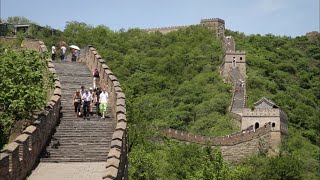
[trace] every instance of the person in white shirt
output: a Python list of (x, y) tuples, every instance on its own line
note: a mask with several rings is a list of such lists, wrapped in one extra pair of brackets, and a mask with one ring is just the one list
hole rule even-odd
[(102, 114), (101, 118), (105, 118), (105, 114), (107, 109), (107, 104), (109, 96), (108, 98), (108, 92), (106, 92), (106, 89), (103, 89), (103, 90), (100, 94), (99, 100), (100, 104), (100, 113)]
[(60, 58), (61, 62), (63, 60), (65, 60), (66, 46), (65, 48), (64, 44), (61, 45), (60, 54)]
[(51, 52), (52, 50), (52, 60), (55, 60), (56, 56), (56, 50), (55, 45), (52, 45)]
[(89, 121), (90, 117), (90, 104), (92, 100), (92, 95), (86, 88), (84, 95), (83, 93), (81, 100), (82, 98), (83, 106), (83, 113), (84, 111), (83, 117), (85, 121), (86, 117)]

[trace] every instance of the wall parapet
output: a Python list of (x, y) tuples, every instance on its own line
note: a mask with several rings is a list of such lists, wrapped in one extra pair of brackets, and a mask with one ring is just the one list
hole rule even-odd
[(226, 22), (222, 19), (218, 18), (208, 18), (206, 19), (201, 19), (200, 23), (213, 22), (217, 22), (224, 23)]
[(172, 138), (183, 141), (199, 144), (203, 145), (218, 146), (232, 146), (256, 139), (272, 131), (271, 124), (272, 123), (266, 123), (265, 125), (257, 129), (254, 129), (250, 128), (237, 133), (232, 134), (224, 136), (211, 137), (193, 134), (178, 130), (170, 129), (165, 129), (163, 130), (164, 134)]
[(106, 62), (93, 46), (88, 46), (82, 50), (82, 52), (78, 61), (86, 63), (91, 72), (95, 69), (98, 69), (100, 76), (99, 82), (101, 87), (106, 89), (109, 94), (109, 103), (111, 107), (112, 115), (115, 119), (116, 123), (115, 129), (113, 134), (109, 152), (107, 156), (106, 171), (102, 178), (105, 179), (128, 179), (128, 155), (127, 144), (128, 140), (127, 131), (126, 105), (125, 102), (126, 98), (124, 93), (119, 82), (110, 69)]
[[(52, 133), (59, 119), (60, 113), (61, 99), (60, 101), (61, 93), (61, 85), (57, 76), (55, 76), (54, 89), (54, 93), (51, 97), (46, 106), (36, 117), (36, 121), (32, 125), (27, 127), (12, 143), (6, 145), (0, 154), (0, 179), (15, 180), (24, 179), (27, 175), (32, 169), (42, 150), (46, 145), (48, 139)], [(47, 52), (47, 48), (42, 41), (36, 41), (37, 45), (36, 50), (43, 53)], [(49, 71), (55, 74), (55, 70), (52, 60), (47, 59)], [(35, 46), (34, 40), (32, 40), (30, 48), (34, 50)], [(26, 48), (29, 48), (27, 44)]]
[(172, 30), (176, 30), (189, 27), (190, 26), (184, 25), (182, 26), (175, 26), (165, 27), (151, 28), (143, 29), (143, 30), (151, 32), (154, 31), (163, 31)]
[(270, 117), (274, 116), (275, 117), (279, 117), (280, 115), (280, 109), (269, 109), (257, 108), (253, 110), (252, 110), (249, 108), (244, 108), (242, 112), (243, 114), (242, 113), (243, 118), (245, 116), (251, 116), (249, 117), (257, 116), (261, 116), (265, 117), (266, 116)]

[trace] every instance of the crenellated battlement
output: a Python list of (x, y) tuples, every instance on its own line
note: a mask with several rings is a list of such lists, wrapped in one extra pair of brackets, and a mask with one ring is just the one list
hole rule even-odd
[(189, 27), (190, 26), (185, 25), (183, 26), (178, 26), (164, 27), (152, 28), (142, 29), (149, 32), (155, 31), (170, 30), (176, 30)]
[(226, 22), (222, 19), (218, 18), (208, 18), (206, 19), (201, 19), (200, 23), (215, 22), (219, 22), (224, 24)]
[(279, 117), (280, 115), (280, 109), (256, 109), (252, 110), (248, 108), (244, 108), (242, 112), (242, 117), (247, 116), (253, 117), (254, 116), (261, 116), (266, 117), (264, 116), (273, 117)]
[(271, 127), (271, 123), (268, 123), (263, 126), (257, 129), (248, 130), (244, 130), (240, 132), (224, 136), (211, 137), (192, 134), (193, 133), (188, 133), (183, 131), (171, 129), (166, 129), (162, 131), (168, 136), (172, 138), (180, 140), (194, 143), (198, 144), (214, 146), (231, 146), (245, 142), (261, 137), (263, 135), (272, 131)]
[[(208, 28), (208, 29), (216, 31), (217, 38), (218, 37), (223, 38), (224, 36), (224, 24), (225, 24), (224, 20), (223, 20), (219, 18), (210, 18), (206, 19), (201, 19), (200, 24), (197, 24)], [(182, 26), (175, 26), (167, 27), (151, 28), (147, 28), (142, 30), (149, 32), (153, 32), (158, 31), (162, 33), (167, 33), (181, 29), (187, 28), (188, 27), (192, 25), (184, 25)]]

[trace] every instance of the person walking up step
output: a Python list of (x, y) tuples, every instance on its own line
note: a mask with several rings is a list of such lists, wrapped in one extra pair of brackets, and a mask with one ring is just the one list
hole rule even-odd
[(103, 89), (101, 93), (99, 98), (100, 106), (100, 113), (102, 114), (101, 118), (105, 118), (107, 107), (108, 97), (109, 99), (108, 94), (108, 92), (106, 92), (106, 89)]
[(90, 104), (92, 100), (92, 96), (90, 92), (89, 93), (88, 89), (86, 89), (84, 94), (82, 95), (83, 107), (83, 117), (85, 121), (86, 117), (89, 121), (90, 119)]
[(97, 85), (98, 81), (99, 83), (99, 78), (100, 78), (98, 69), (95, 69), (93, 72), (93, 89), (96, 89)]
[(73, 98), (74, 107), (75, 113), (75, 117), (79, 117), (80, 115), (81, 99), (80, 91), (78, 90), (77, 90)]

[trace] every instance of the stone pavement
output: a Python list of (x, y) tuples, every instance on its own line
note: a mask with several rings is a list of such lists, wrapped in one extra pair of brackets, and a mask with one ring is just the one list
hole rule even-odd
[(103, 174), (105, 171), (105, 162), (74, 162), (52, 163), (47, 163), (41, 162), (37, 168), (27, 180), (97, 180), (102, 179)]

